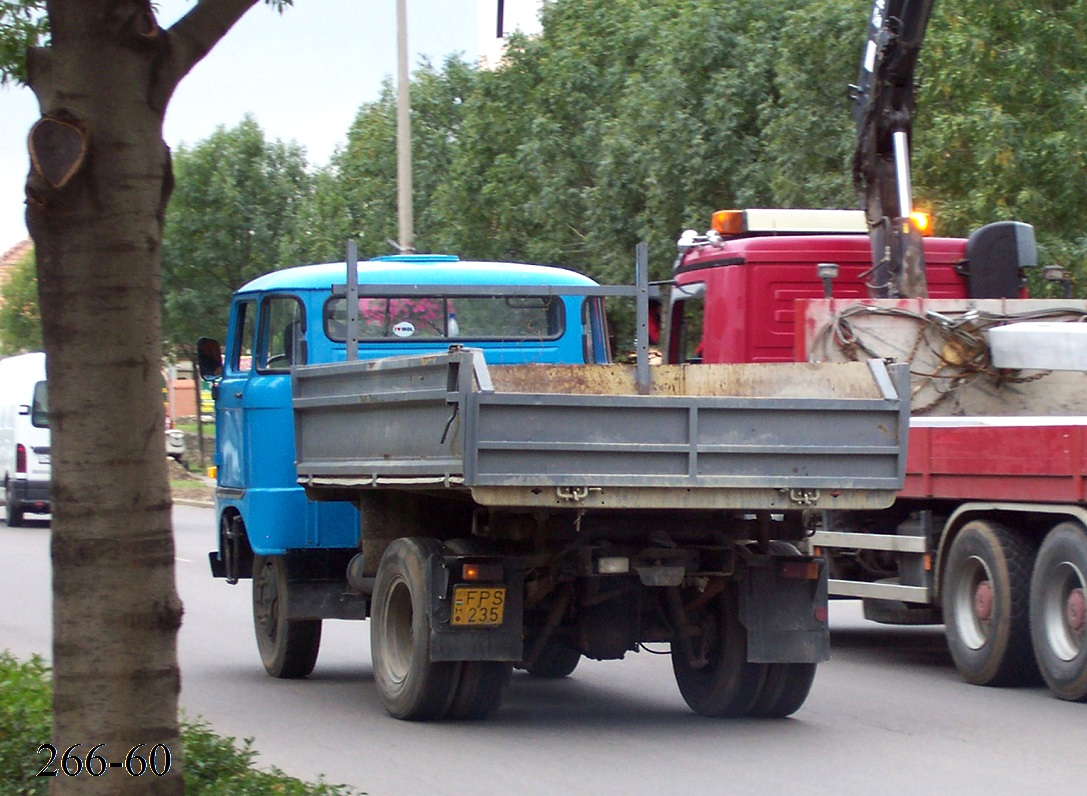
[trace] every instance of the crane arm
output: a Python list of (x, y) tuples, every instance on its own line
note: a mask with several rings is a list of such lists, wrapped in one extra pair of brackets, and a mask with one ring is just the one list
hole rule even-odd
[(934, 0), (874, 0), (857, 84), (852, 87), (857, 140), (853, 161), (854, 183), (865, 209), (872, 240), (874, 269), (872, 287), (877, 296), (927, 296), (923, 251), (920, 234), (909, 217), (912, 210), (909, 170), (911, 130), (916, 88), (914, 74)]

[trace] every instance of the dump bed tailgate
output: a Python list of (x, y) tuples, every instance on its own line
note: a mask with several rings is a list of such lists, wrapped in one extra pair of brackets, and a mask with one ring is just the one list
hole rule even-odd
[(881, 363), (684, 366), (654, 368), (650, 394), (638, 394), (632, 368), (618, 365), (486, 367), (479, 352), (461, 350), (443, 354), (297, 367), (293, 380), (298, 480), (318, 499), (322, 490), (380, 487), (465, 490), (483, 505), (583, 505), (593, 507), (679, 507), (756, 509), (875, 507), (890, 504), (904, 477), (906, 410), (900, 398), (905, 371), (887, 371)]

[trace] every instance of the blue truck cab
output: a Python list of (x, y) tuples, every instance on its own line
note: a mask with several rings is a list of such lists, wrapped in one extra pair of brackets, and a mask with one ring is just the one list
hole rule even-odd
[[(310, 501), (297, 481), (291, 395), (292, 366), (343, 361), (347, 358), (346, 264), (334, 263), (294, 267), (264, 275), (241, 287), (233, 296), (225, 345), (204, 337), (199, 343), (201, 374), (215, 383), (218, 549), (209, 554), (212, 573), (233, 583), (252, 575), (253, 555), (337, 559), (359, 549), (360, 514), (352, 501)], [(358, 263), (358, 359), (447, 351), (452, 344), (482, 349), (488, 364), (568, 364), (608, 362), (609, 356), (602, 297), (575, 294), (572, 289), (597, 286), (592, 279), (562, 268), (526, 264), (464, 261), (446, 255), (395, 255)], [(550, 296), (540, 288), (556, 288)]]

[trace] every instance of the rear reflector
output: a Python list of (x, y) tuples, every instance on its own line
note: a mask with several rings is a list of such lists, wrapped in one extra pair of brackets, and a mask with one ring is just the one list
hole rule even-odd
[(464, 563), (462, 566), (462, 579), (466, 581), (503, 581), (503, 568), (501, 563)]
[(819, 577), (819, 566), (817, 562), (784, 562), (779, 565), (779, 573), (782, 578), (809, 580), (817, 580)]

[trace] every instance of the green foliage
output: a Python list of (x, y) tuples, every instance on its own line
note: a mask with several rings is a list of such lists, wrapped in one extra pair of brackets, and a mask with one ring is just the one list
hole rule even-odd
[(26, 662), (18, 662), (6, 651), (0, 649), (0, 782), (16, 787), (13, 796), (44, 796), (48, 790), (48, 779), (35, 776), (48, 758), (35, 754), (38, 746), (49, 739), (51, 732), (51, 691), (48, 667), (37, 656)]
[(29, 48), (47, 43), (49, 31), (49, 23), (45, 13), (45, 0), (22, 0), (15, 2), (0, 0), (0, 85), (4, 85), (11, 81), (18, 83), (25, 83), (27, 79), (26, 60)]
[(36, 267), (34, 252), (32, 248), (12, 268), (8, 279), (0, 290), (0, 356), (42, 350), (42, 337), (40, 313), (38, 299)]
[[(37, 656), (26, 662), (17, 661), (8, 651), (0, 650), (0, 781), (6, 788), (3, 792), (12, 796), (46, 796), (50, 778), (35, 776), (48, 761), (47, 755), (35, 753), (40, 744), (47, 742), (51, 734), (51, 686), (48, 666)], [(346, 787), (323, 782), (305, 783), (276, 769), (264, 770), (256, 768), (257, 753), (253, 750), (251, 738), (239, 743), (235, 738), (217, 736), (203, 721), (183, 721), (180, 738), (184, 747), (186, 792), (190, 796), (264, 796), (269, 793), (287, 796), (351, 796), (355, 791)]]
[(953, 4), (937, 4), (921, 63), (925, 83), (919, 102), (914, 166), (918, 193), (934, 207), (942, 234), (964, 234), (982, 222), (1014, 218), (1035, 225), (1044, 261), (1060, 260), (1082, 281), (1087, 248), (1080, 209), (1087, 204), (1087, 142), (1080, 133), (1087, 122), (1087, 44), (1087, 2), (1037, 2), (1015, 0), (994, 4), (964, 0)]
[(181, 148), (173, 155), (176, 185), (167, 213), (163, 249), (164, 318), (167, 343), (177, 352), (187, 352), (199, 335), (224, 336), (230, 293), (252, 278), (295, 262), (295, 253), (306, 245), (305, 202), (312, 185), (303, 150), (296, 143), (266, 142), (262, 129), (249, 115), (233, 129), (219, 128), (208, 138), (189, 149)]
[(182, 740), (185, 750), (185, 765), (186, 793), (190, 796), (264, 796), (268, 794), (281, 794), (285, 796), (348, 796), (357, 792), (342, 785), (335, 785), (324, 782), (306, 783), (284, 774), (276, 768), (266, 771), (255, 768), (257, 754), (252, 748), (252, 738), (240, 743), (233, 738), (219, 736), (213, 733), (205, 722), (184, 722), (182, 729)]
[[(346, 239), (356, 240), (361, 258), (393, 252), (398, 234), (396, 138), (396, 93), (391, 82), (385, 81), (379, 99), (361, 106), (347, 135), (347, 144), (335, 153), (328, 168), (317, 173), (305, 212), (305, 243), (296, 249), (305, 261), (326, 261), (343, 258)], [(442, 204), (433, 199), (450, 188), (449, 171), (458, 141), (463, 112), (462, 105), (476, 78), (476, 71), (457, 58), (448, 59), (441, 73), (425, 62), (415, 73), (411, 89), (416, 248), (421, 251), (440, 250), (446, 245), (448, 218), (441, 212)]]

